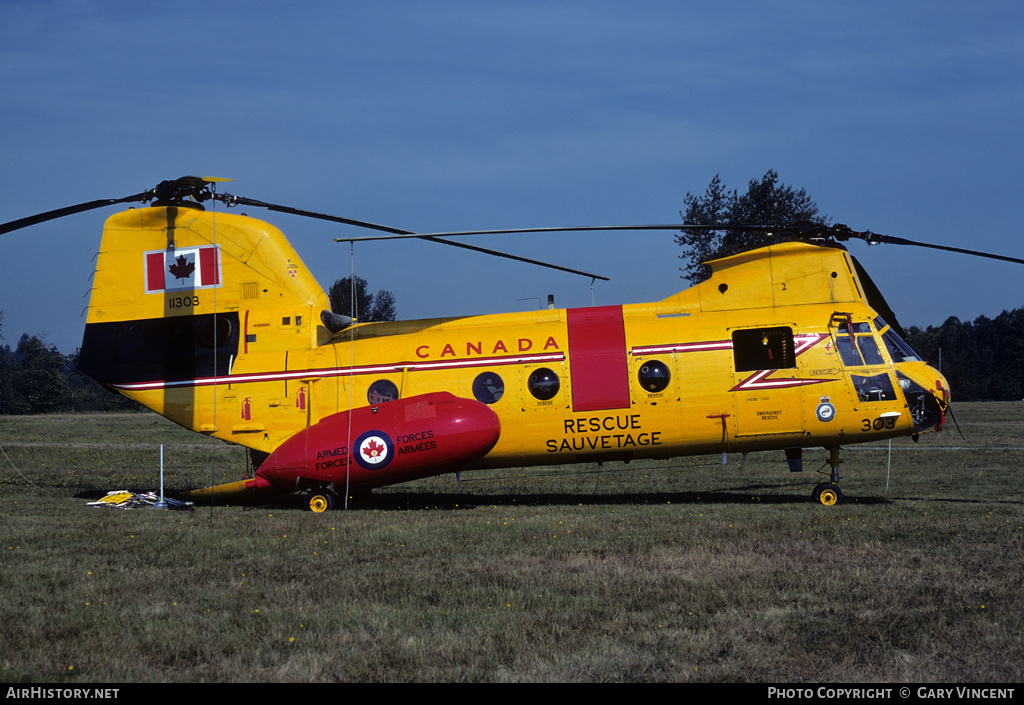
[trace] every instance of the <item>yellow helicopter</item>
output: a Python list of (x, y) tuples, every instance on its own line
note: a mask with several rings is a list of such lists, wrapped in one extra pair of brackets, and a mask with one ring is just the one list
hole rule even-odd
[[(320, 513), (375, 487), (472, 469), (616, 461), (726, 452), (784, 450), (793, 470), (800, 470), (802, 448), (826, 448), (831, 479), (814, 488), (813, 500), (829, 506), (843, 501), (839, 485), (840, 446), (938, 431), (946, 420), (951, 392), (942, 374), (919, 358), (901, 337), (890, 310), (861, 267), (839, 242), (850, 239), (918, 245), (1020, 262), (1012, 258), (852, 231), (844, 226), (795, 226), (797, 240), (712, 261), (711, 279), (653, 303), (365, 324), (331, 311), (327, 295), (279, 229), (257, 218), (204, 209), (207, 200), (311, 217), (382, 231), (385, 238), (418, 237), (507, 256), (444, 238), (472, 233), (417, 233), (216, 192), (216, 178), (184, 177), (124, 198), (92, 201), (3, 224), (0, 233), (103, 206), (135, 202), (150, 204), (112, 215), (105, 223), (80, 355), (80, 368), (101, 383), (194, 431), (249, 448), (258, 466), (250, 478), (185, 493), (184, 500), (235, 501), (305, 491), (307, 508)], [(529, 231), (688, 228), (677, 225), (540, 228)]]

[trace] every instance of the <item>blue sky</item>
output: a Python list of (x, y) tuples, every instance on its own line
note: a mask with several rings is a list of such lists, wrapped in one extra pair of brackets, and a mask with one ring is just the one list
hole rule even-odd
[[(235, 178), (222, 192), (424, 232), (504, 227), (678, 222), (686, 193), (702, 193), (715, 173), (734, 189), (774, 168), (785, 183), (804, 188), (833, 221), (890, 235), (1023, 257), (1019, 163), (1024, 150), (1024, 11), (1016, 2), (497, 2), (174, 2), (6, 0), (0, 38), (1, 222), (79, 202), (132, 194), (184, 174)], [(401, 319), (526, 310), (551, 293), (560, 307), (655, 301), (686, 287), (672, 233), (493, 236), (472, 242), (609, 276), (611, 282), (599, 282), (422, 242), (399, 241), (356, 245), (353, 267), (374, 288), (393, 290)], [(5, 314), (2, 343), (14, 345), (22, 333), (41, 335), (67, 353), (80, 344), (90, 277), (103, 223), (116, 209), (103, 209), (0, 236), (0, 308)], [(849, 243), (905, 325), (938, 325), (952, 314), (966, 320), (1024, 306), (1024, 267), (913, 248)], [(284, 231), (324, 286), (353, 271), (348, 247), (332, 241), (359, 230), (248, 208)]]

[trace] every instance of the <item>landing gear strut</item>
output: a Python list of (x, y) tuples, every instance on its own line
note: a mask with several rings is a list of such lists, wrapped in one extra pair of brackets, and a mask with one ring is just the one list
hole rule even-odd
[(830, 478), (829, 482), (819, 484), (813, 491), (812, 496), (815, 501), (826, 506), (834, 506), (842, 503), (843, 499), (842, 493), (838, 486), (839, 477), (838, 468), (842, 461), (839, 456), (839, 447), (832, 447), (830, 450), (830, 455), (827, 462), (831, 468)]

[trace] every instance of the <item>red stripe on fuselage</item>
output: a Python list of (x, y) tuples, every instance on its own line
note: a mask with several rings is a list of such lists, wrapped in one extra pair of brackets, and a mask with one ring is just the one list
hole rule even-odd
[(629, 377), (622, 306), (607, 306), (603, 307), (567, 309), (567, 324), (573, 410), (577, 412), (626, 408), (630, 408)]

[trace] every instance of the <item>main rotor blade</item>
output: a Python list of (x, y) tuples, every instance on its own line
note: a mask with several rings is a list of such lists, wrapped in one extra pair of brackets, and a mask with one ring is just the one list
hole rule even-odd
[(369, 236), (346, 238), (336, 238), (335, 242), (347, 242), (394, 239), (415, 238), (434, 238), (479, 235), (536, 233), (555, 232), (612, 231), (647, 230), (673, 230), (678, 231), (685, 228), (704, 229), (727, 229), (722, 226), (713, 227), (709, 226), (689, 226), (684, 224), (664, 225), (629, 225), (553, 227), (458, 231), (423, 233), (400, 232), (389, 235)]
[(390, 234), (379, 238), (337, 238), (334, 242), (347, 242), (366, 239), (411, 238), (425, 239), (442, 244), (461, 248), (574, 274), (605, 281), (610, 278), (595, 274), (477, 246), (445, 240), (432, 235), (422, 235), (409, 231), (373, 223), (286, 206), (267, 203), (253, 199), (222, 194), (217, 194), (213, 199), (222, 201), (229, 205), (245, 205), (265, 208), (272, 211), (313, 218), (380, 231)]
[(608, 277), (578, 270), (520, 256), (459, 242), (444, 239), (436, 236), (426, 235), (421, 238), (430, 241), (483, 253), (526, 263), (540, 266), (604, 281), (610, 281)]
[(870, 244), (874, 244), (880, 242), (889, 244), (908, 245), (940, 250), (1010, 262), (1024, 265), (1024, 259), (960, 248), (929, 243), (919, 242), (893, 236), (882, 235), (868, 231), (861, 233), (854, 233), (850, 236), (859, 238)]
[(254, 199), (226, 194), (214, 194), (213, 199), (224, 202), (229, 207), (237, 205), (260, 207), (272, 211), (324, 220), (343, 224), (372, 229), (399, 235), (409, 232), (382, 225), (297, 208), (264, 202)]
[(128, 202), (149, 200), (152, 196), (152, 190), (134, 195), (116, 199), (100, 199), (54, 210), (19, 219), (0, 225), (0, 235), (16, 230), (51, 220), (107, 206)]

